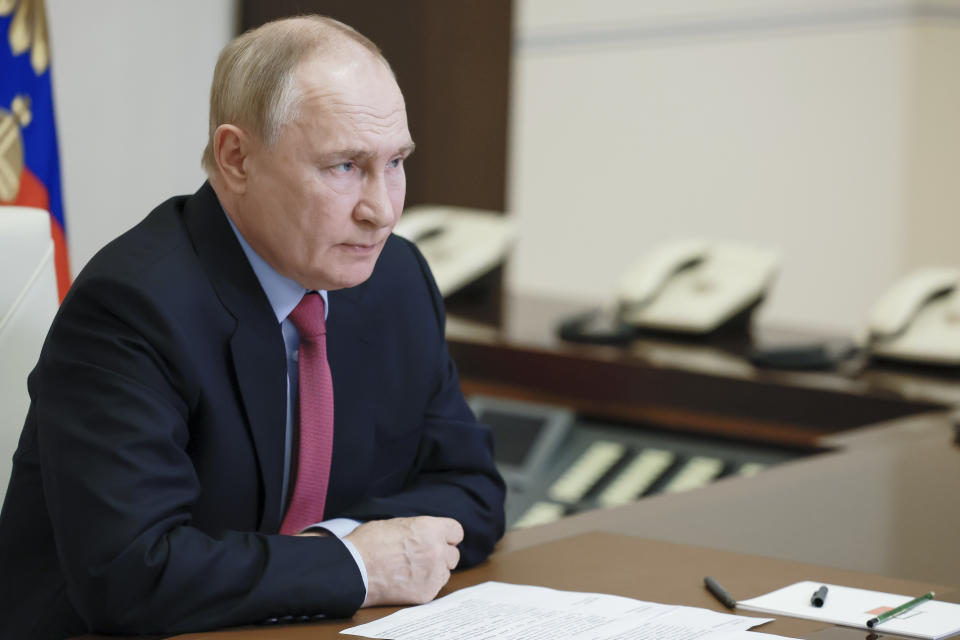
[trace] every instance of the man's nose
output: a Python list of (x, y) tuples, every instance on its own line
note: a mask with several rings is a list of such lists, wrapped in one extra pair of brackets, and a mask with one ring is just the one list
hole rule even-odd
[(378, 228), (394, 224), (396, 216), (383, 174), (370, 176), (367, 181), (362, 196), (355, 209), (355, 217), (358, 221), (365, 222)]

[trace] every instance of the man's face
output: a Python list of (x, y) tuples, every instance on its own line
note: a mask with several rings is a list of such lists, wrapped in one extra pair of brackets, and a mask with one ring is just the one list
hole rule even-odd
[(251, 246), (277, 271), (309, 289), (336, 289), (355, 286), (368, 279), (386, 240), (401, 213), (405, 194), (404, 160), (413, 149), (402, 95), (387, 67), (364, 52), (305, 63), (295, 72), (304, 96), (297, 119), (283, 129), (277, 142), (271, 149), (257, 142), (244, 161), (249, 180), (233, 214), (234, 221)]

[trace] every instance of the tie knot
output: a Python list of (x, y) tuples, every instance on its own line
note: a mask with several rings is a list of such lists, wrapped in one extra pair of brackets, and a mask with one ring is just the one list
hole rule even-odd
[(289, 316), (299, 334), (301, 340), (308, 341), (315, 340), (325, 335), (324, 303), (322, 297), (315, 292), (307, 292)]

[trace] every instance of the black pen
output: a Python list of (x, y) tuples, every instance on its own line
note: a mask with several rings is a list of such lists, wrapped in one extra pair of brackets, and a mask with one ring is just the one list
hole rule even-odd
[(736, 606), (736, 602), (732, 596), (715, 580), (712, 577), (708, 576), (704, 578), (705, 586), (716, 599), (729, 609), (734, 609)]
[(828, 588), (826, 585), (820, 587), (817, 591), (815, 591), (811, 597), (811, 604), (815, 607), (822, 607), (824, 603), (827, 596)]

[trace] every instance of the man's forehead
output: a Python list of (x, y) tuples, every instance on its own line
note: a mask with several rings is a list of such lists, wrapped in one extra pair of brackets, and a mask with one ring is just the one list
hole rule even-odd
[(297, 79), (301, 106), (306, 106), (340, 116), (368, 116), (384, 120), (406, 120), (405, 102), (397, 84), (386, 68), (378, 69), (371, 64), (365, 65), (349, 62), (341, 66), (319, 65), (315, 67), (301, 67)]
[(387, 124), (406, 124), (406, 109), (402, 96), (380, 96), (387, 99), (372, 99), (366, 96), (318, 88), (316, 91), (306, 92), (301, 96), (301, 105), (307, 107), (316, 113), (322, 113), (330, 117), (343, 119), (358, 118), (367, 118)]
[(386, 151), (390, 153), (413, 145), (407, 122), (406, 112), (402, 101), (392, 105), (372, 105), (361, 102), (353, 102), (336, 93), (328, 94), (317, 94), (304, 98), (297, 120), (305, 131), (314, 130), (323, 138), (324, 146), (342, 147), (346, 146), (367, 147), (371, 152), (375, 150), (384, 151), (384, 145), (392, 148)]

